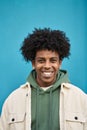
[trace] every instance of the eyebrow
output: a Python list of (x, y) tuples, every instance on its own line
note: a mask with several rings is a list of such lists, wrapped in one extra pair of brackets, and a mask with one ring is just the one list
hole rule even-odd
[[(37, 57), (34, 59), (46, 59), (43, 57)], [(52, 57), (49, 59), (58, 59), (58, 57)]]

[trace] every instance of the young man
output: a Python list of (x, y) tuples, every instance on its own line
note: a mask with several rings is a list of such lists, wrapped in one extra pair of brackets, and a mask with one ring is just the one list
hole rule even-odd
[(0, 130), (87, 130), (87, 97), (85, 93), (75, 86), (69, 83), (68, 75), (66, 70), (61, 70), (60, 67), (64, 58), (68, 58), (70, 54), (70, 45), (69, 40), (66, 36), (64, 32), (59, 30), (52, 30), (49, 28), (46, 28), (42, 29), (35, 29), (32, 34), (29, 34), (24, 40), (20, 50), (21, 50), (22, 54), (27, 62), (31, 61), (33, 68), (27, 79), (27, 82), (16, 90), (10, 94), (10, 95), (6, 100), (3, 106), (1, 117), (1, 122)]

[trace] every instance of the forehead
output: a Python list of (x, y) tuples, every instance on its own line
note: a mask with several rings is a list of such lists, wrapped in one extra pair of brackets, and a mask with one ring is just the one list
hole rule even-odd
[(48, 50), (40, 50), (36, 52), (36, 59), (37, 57), (40, 58), (45, 58), (50, 57), (48, 58), (53, 57), (57, 57), (58, 59), (59, 56), (57, 52), (56, 51)]

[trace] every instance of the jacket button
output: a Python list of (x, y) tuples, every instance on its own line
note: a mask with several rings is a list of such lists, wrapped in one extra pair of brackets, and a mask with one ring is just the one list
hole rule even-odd
[(15, 121), (14, 117), (13, 119), (12, 117), (12, 122)]
[(76, 119), (74, 120), (78, 120), (78, 117), (77, 116), (73, 117)]
[(28, 96), (28, 93), (25, 95)]

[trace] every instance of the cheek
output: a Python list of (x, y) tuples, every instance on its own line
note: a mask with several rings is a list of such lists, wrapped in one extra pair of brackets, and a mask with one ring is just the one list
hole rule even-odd
[(60, 67), (60, 65), (58, 64), (54, 66), (55, 70), (58, 70)]
[(41, 70), (42, 66), (41, 65), (38, 65), (34, 66), (34, 67), (37, 73), (38, 72)]
[(33, 61), (32, 66), (36, 69), (40, 68), (40, 65), (35, 62), (34, 63)]

